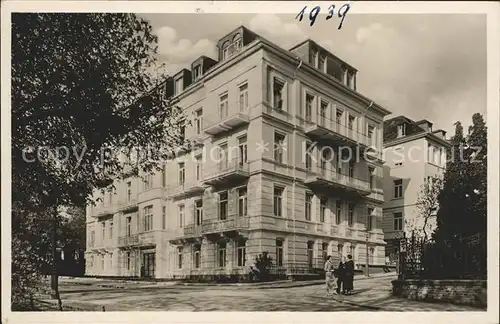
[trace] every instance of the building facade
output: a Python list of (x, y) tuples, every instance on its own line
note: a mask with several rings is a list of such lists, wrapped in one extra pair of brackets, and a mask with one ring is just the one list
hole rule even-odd
[[(442, 130), (432, 130), (432, 123), (426, 120), (416, 122), (403, 116), (399, 116), (385, 121), (384, 126), (384, 152), (385, 160), (383, 182), (385, 200), (382, 225), (386, 244), (386, 258), (393, 263), (399, 249), (399, 240), (404, 237), (409, 237), (416, 228), (423, 228), (424, 219), (418, 206), (418, 198), (422, 191), (427, 179), (438, 176), (442, 176), (446, 167), (447, 151), (451, 144), (446, 140), (446, 133)], [(429, 218), (426, 229), (429, 236), (436, 227), (436, 218)]]
[[(356, 91), (356, 70), (311, 40), (306, 41), (287, 51), (264, 39), (244, 27), (240, 27), (218, 41), (218, 61), (203, 56), (194, 62), (190, 70), (182, 70), (165, 83), (166, 95), (175, 97), (192, 123), (184, 130), (186, 138), (197, 143), (196, 147), (166, 162), (162, 171), (141, 177), (133, 177), (115, 183), (116, 190), (106, 195), (102, 204), (87, 207), (87, 227), (86, 274), (91, 275), (136, 276), (163, 278), (177, 278), (215, 274), (247, 274), (258, 253), (269, 252), (274, 266), (285, 270), (322, 268), (325, 255), (337, 257), (352, 254), (356, 264), (384, 265), (385, 245), (381, 229), (383, 202), (381, 151), (383, 118), (390, 113)], [(344, 151), (357, 153), (358, 158), (346, 159)]]

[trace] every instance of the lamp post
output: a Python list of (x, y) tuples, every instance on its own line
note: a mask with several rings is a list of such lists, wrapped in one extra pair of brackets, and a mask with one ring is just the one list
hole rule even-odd
[(366, 259), (365, 270), (365, 274), (368, 278), (369, 276), (369, 248), (368, 244), (369, 240), (369, 232), (367, 227), (366, 232)]

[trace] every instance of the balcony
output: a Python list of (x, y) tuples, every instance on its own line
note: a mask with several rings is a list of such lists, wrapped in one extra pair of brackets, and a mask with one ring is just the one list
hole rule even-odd
[(224, 220), (217, 219), (209, 220), (205, 220), (202, 225), (190, 224), (184, 227), (182, 235), (172, 238), (170, 241), (175, 244), (190, 242), (194, 241), (203, 237), (206, 237), (210, 239), (216, 239), (222, 236), (235, 236), (249, 229), (250, 225), (249, 218), (248, 216), (238, 216), (234, 215)]
[(124, 213), (136, 211), (138, 208), (138, 202), (137, 197), (133, 197), (135, 198), (132, 198), (121, 201), (118, 202), (118, 211)]
[(353, 238), (355, 234), (355, 230), (354, 230), (350, 228), (346, 228), (344, 234), (345, 237), (348, 238)]
[(138, 246), (139, 244), (139, 235), (137, 234), (131, 234), (131, 235), (119, 237), (118, 242), (118, 247), (131, 247)]
[(114, 206), (110, 204), (106, 204), (108, 205), (99, 205), (98, 207), (94, 207), (94, 217), (102, 217), (114, 214)]
[(238, 127), (249, 123), (249, 114), (242, 112), (237, 113), (230, 116), (221, 116), (220, 120), (204, 128), (204, 132), (208, 134), (213, 136), (221, 133), (229, 131)]
[(131, 234), (127, 236), (122, 236), (118, 238), (118, 247), (123, 248), (129, 247), (150, 246), (156, 245), (156, 235), (157, 231), (151, 231), (147, 232), (143, 232), (139, 233)]
[(168, 188), (167, 193), (168, 197), (176, 199), (181, 197), (185, 197), (202, 194), (204, 192), (205, 188), (203, 185), (201, 181), (195, 181), (197, 180), (193, 181), (185, 182), (184, 184), (180, 185), (173, 186)]
[(241, 181), (249, 178), (249, 167), (247, 162), (243, 162), (238, 158), (229, 161), (225, 160), (217, 163), (212, 169), (207, 171), (204, 183), (205, 185), (214, 186), (223, 185), (232, 182)]
[(349, 126), (339, 123), (324, 116), (319, 115), (315, 116), (306, 117), (304, 131), (306, 135), (312, 138), (323, 141), (334, 143), (338, 145), (344, 145), (348, 146), (359, 145), (363, 147), (367, 147), (371, 145), (371, 138), (364, 134), (355, 130)]
[(201, 234), (207, 236), (215, 234), (222, 234), (239, 233), (237, 232), (248, 230), (250, 226), (249, 217), (247, 216), (237, 216), (235, 215), (223, 220), (218, 219), (205, 221), (201, 226)]
[(349, 192), (354, 193), (358, 195), (365, 196), (369, 195), (371, 192), (369, 181), (364, 180), (338, 173), (333, 170), (324, 169), (320, 169), (318, 173), (308, 173), (306, 176), (305, 184), (311, 187), (326, 191), (331, 190), (343, 190)]

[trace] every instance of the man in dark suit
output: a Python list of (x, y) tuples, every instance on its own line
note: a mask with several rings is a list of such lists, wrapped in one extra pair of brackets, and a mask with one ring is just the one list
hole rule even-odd
[(338, 268), (334, 271), (334, 275), (336, 276), (337, 280), (337, 287), (336, 291), (338, 295), (339, 294), (345, 290), (345, 261), (346, 261), (344, 256), (340, 261)]
[(344, 290), (345, 294), (351, 294), (353, 289), (354, 269), (354, 263), (352, 259), (352, 255), (349, 254), (347, 257), (348, 260), (345, 264), (345, 269)]

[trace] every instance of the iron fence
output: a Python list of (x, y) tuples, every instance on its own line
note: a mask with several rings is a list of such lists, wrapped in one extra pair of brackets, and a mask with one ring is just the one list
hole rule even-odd
[(399, 264), (399, 277), (402, 279), (486, 279), (487, 274), (486, 271), (487, 266), (486, 259), (486, 236), (481, 233), (468, 236), (456, 235), (452, 238), (436, 242), (427, 240), (413, 236), (409, 238), (405, 238), (400, 241)]

